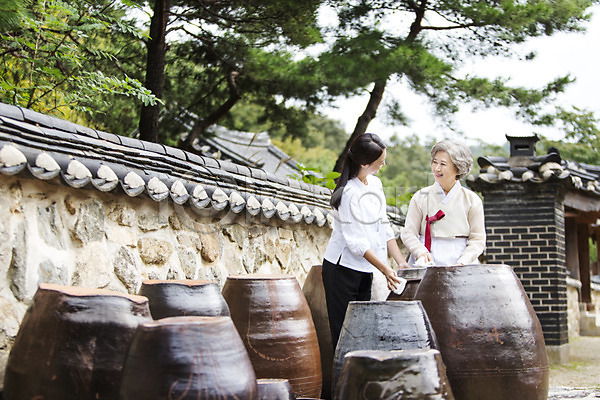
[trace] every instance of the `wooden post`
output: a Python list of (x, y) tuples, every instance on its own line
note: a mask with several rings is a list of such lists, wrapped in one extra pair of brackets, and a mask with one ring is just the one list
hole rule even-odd
[(595, 233), (596, 253), (596, 261), (592, 270), (592, 275), (600, 275), (600, 230), (596, 227)]
[(580, 279), (579, 266), (578, 239), (577, 224), (575, 218), (565, 218), (565, 229), (566, 233), (565, 237), (566, 257), (566, 262), (567, 270), (569, 274), (570, 278), (578, 280)]
[(582, 285), (581, 292), (581, 301), (587, 304), (591, 304), (591, 283), (589, 247), (589, 229), (587, 223), (577, 223), (577, 243), (579, 263), (579, 268), (580, 280)]

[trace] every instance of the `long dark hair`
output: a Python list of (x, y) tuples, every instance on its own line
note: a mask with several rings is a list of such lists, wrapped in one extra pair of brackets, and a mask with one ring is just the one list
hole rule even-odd
[(367, 165), (372, 163), (380, 157), (386, 147), (382, 140), (376, 134), (370, 133), (365, 133), (355, 138), (352, 143), (348, 152), (343, 161), (341, 174), (337, 181), (336, 187), (331, 197), (330, 204), (334, 209), (338, 209), (340, 204), (344, 188), (349, 180), (357, 176), (361, 165)]

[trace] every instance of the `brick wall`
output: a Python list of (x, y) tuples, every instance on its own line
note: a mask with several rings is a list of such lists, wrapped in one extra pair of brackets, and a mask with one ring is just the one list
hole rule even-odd
[(498, 182), (487, 187), (473, 188), (483, 193), (487, 235), (486, 264), (507, 264), (513, 268), (528, 295), (542, 325), (547, 345), (560, 345), (568, 343), (566, 270), (564, 213), (562, 189), (560, 183), (505, 183)]

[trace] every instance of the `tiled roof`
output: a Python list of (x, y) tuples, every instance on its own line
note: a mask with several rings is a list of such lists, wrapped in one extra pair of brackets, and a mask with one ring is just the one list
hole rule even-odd
[(525, 182), (542, 183), (552, 181), (562, 181), (576, 190), (590, 194), (600, 196), (600, 166), (597, 166), (565, 160), (560, 155), (557, 150), (552, 149), (545, 155), (539, 156), (495, 157), (489, 156), (479, 157), (477, 161), (480, 168), (480, 173), (468, 176), (469, 185), (483, 183), (492, 184), (506, 182)]
[(180, 205), (184, 204), (201, 209), (212, 207), (216, 210), (228, 209), (236, 213), (245, 212), (253, 216), (261, 215), (267, 218), (276, 217), (283, 221), (296, 223), (301, 221), (322, 226), (331, 218), (329, 202), (330, 190), (266, 172), (262, 170), (198, 155), (171, 147), (95, 130), (60, 119), (23, 108), (0, 103), (0, 173), (6, 175), (25, 174), (41, 180), (60, 179), (64, 184), (76, 188), (89, 187), (105, 192), (121, 191), (132, 197), (144, 195), (158, 202), (168, 198)]
[(252, 133), (230, 130), (221, 126), (214, 126), (210, 130), (213, 136), (200, 139), (198, 146), (203, 154), (224, 160), (228, 160), (237, 164), (263, 169), (268, 172), (285, 177), (292, 175), (301, 175), (296, 163), (297, 162), (280, 149), (273, 145), (267, 132)]
[[(270, 173), (263, 170), (199, 155), (176, 148), (95, 130), (64, 120), (19, 107), (0, 103), (0, 175), (25, 175), (42, 180), (58, 179), (72, 188), (92, 188), (104, 192), (123, 192), (130, 197), (147, 196), (156, 202), (170, 198), (175, 204), (204, 209), (224, 210), (269, 218), (276, 218), (287, 223), (306, 223), (321, 226), (333, 220), (329, 203), (331, 191), (323, 187), (307, 184), (291, 178)], [(404, 224), (403, 216), (395, 209), (389, 208), (389, 216), (396, 225)]]

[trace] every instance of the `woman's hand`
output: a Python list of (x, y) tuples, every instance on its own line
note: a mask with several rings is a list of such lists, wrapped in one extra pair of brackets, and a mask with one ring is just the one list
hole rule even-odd
[(417, 259), (414, 264), (414, 267), (421, 268), (433, 265), (432, 255), (428, 252), (421, 254)]
[(412, 267), (406, 262), (407, 261), (403, 258), (402, 258), (398, 261), (396, 261), (397, 265), (398, 265), (399, 269), (407, 269)]
[(420, 264), (426, 264), (432, 262), (433, 262), (433, 257), (432, 259), (431, 253), (427, 252), (419, 256), (418, 260)]
[(378, 259), (373, 251), (370, 249), (364, 253), (363, 257), (368, 261), (375, 267), (386, 277), (388, 290), (392, 290), (396, 289), (396, 285), (402, 283), (402, 280), (399, 278), (394, 270), (382, 261)]
[(398, 285), (402, 283), (402, 281), (397, 275), (396, 271), (391, 268), (386, 266), (385, 270), (382, 270), (382, 272), (386, 278), (387, 282), (387, 286), (390, 291), (392, 291), (396, 289)]

